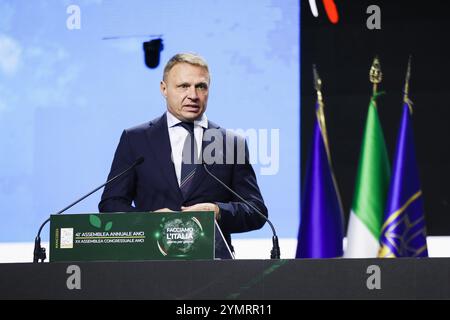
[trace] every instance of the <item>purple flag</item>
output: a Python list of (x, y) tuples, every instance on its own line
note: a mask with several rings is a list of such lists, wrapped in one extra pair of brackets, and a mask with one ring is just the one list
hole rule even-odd
[(316, 109), (316, 119), (314, 129), (314, 133), (305, 176), (301, 209), (300, 225), (297, 245), (296, 258), (326, 258), (339, 257), (343, 255), (343, 237), (344, 233), (343, 218), (343, 213), (335, 180), (333, 175), (328, 144), (328, 139), (326, 131), (323, 107), (317, 102)]
[(418, 170), (416, 159), (412, 126), (410, 106), (405, 102), (403, 108), (403, 115), (398, 137), (396, 154), (385, 213), (384, 223), (380, 239), (380, 246), (379, 257), (428, 257), (426, 237), (426, 232), (422, 191), (420, 186)]

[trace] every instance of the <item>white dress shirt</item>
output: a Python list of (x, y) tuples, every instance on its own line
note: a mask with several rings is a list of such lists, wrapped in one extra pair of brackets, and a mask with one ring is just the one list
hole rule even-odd
[[(184, 145), (185, 140), (188, 134), (189, 134), (187, 130), (181, 126), (176, 125), (182, 121), (178, 119), (167, 110), (167, 122), (171, 148), (172, 152), (172, 159), (174, 163), (175, 171), (179, 186), (181, 182), (181, 173), (182, 153)], [(207, 129), (208, 123), (207, 117), (204, 113), (201, 119), (194, 122), (194, 134), (197, 146), (197, 157), (200, 157), (203, 136), (204, 129)]]

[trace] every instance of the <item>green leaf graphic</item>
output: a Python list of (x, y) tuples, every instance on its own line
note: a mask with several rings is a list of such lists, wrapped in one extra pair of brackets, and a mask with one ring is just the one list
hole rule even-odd
[(89, 220), (91, 225), (97, 228), (101, 228), (101, 221), (99, 217), (98, 219), (98, 217), (94, 215), (90, 215)]
[(112, 221), (111, 221), (107, 223), (105, 227), (105, 231), (107, 231), (111, 230), (113, 223)]

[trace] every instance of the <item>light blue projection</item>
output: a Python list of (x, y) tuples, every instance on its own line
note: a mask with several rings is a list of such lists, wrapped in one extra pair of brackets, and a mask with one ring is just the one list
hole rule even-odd
[[(279, 129), (279, 163), (268, 163), (267, 154), (276, 162), (276, 156), (271, 154), (272, 146), (257, 149), (255, 171), (272, 220), (280, 237), (297, 237), (299, 210), (299, 107), (300, 103), (299, 0), (209, 1), (111, 1), (91, 0), (57, 1), (0, 1), (0, 242), (32, 242), (40, 224), (49, 216), (105, 181), (122, 130), (155, 118), (165, 112), (165, 103), (158, 89), (164, 63), (177, 52), (188, 51), (200, 53), (209, 61), (212, 80), (207, 116), (228, 129), (258, 130), (258, 146), (270, 140), (272, 130)], [(158, 69), (148, 69), (144, 63), (142, 42), (151, 40), (153, 35), (161, 35), (164, 44)], [(101, 191), (69, 210), (70, 213), (96, 212)], [(71, 14), (66, 12), (70, 4), (80, 8), (80, 29), (68, 29), (66, 23)], [(266, 225), (262, 230), (233, 236), (243, 238), (271, 238), (270, 228)], [(264, 176), (262, 169), (271, 167), (274, 174)], [(48, 240), (48, 226), (43, 230), (43, 240)], [(121, 39), (102, 40), (114, 36)]]

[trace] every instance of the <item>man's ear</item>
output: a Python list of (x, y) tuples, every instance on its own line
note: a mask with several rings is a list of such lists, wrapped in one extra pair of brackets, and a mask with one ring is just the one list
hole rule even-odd
[(160, 90), (162, 94), (166, 99), (167, 97), (167, 87), (166, 83), (162, 80), (161, 79), (160, 86)]

